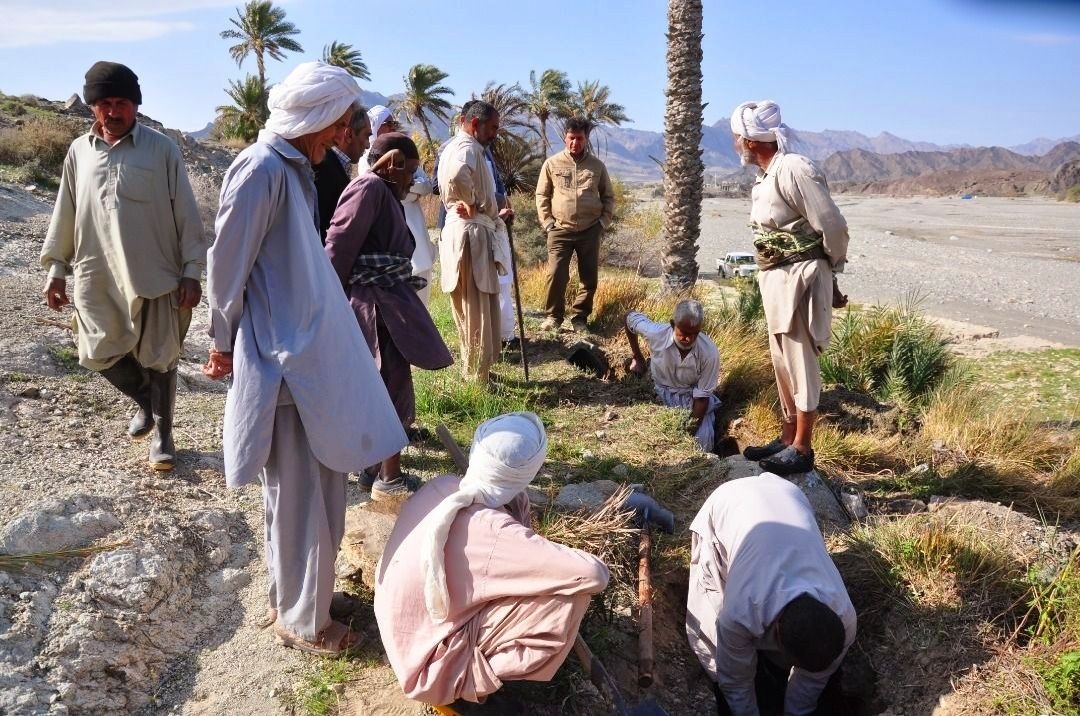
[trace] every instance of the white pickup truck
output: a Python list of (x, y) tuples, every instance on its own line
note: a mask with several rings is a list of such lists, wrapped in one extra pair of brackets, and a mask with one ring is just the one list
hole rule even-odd
[(717, 273), (721, 278), (752, 277), (759, 271), (756, 263), (754, 254), (745, 252), (728, 252), (723, 259), (717, 260)]

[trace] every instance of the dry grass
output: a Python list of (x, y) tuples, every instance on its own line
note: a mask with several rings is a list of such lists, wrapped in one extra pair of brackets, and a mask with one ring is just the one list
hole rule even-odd
[(0, 553), (0, 571), (12, 571), (22, 569), (31, 566), (41, 566), (51, 564), (61, 560), (86, 557), (94, 554), (119, 548), (128, 545), (126, 541), (117, 542), (78, 548), (22, 554), (16, 554)]
[(931, 515), (922, 515), (855, 526), (848, 537), (851, 546), (871, 564), (882, 583), (897, 588), (913, 606), (922, 609), (945, 609), (974, 612), (986, 618), (993, 618), (1014, 603), (1018, 594), (1017, 586), (1024, 575), (1024, 566), (1013, 559), (1003, 537)]
[(639, 532), (632, 524), (634, 515), (632, 510), (625, 508), (623, 504), (631, 491), (630, 487), (623, 485), (594, 512), (565, 513), (549, 510), (540, 521), (536, 531), (552, 541), (591, 553), (609, 564), (619, 563), (625, 556), (624, 550)]
[(987, 389), (961, 382), (953, 382), (936, 391), (922, 416), (920, 438), (925, 452), (931, 452), (940, 472), (952, 471), (976, 495), (981, 488), (991, 498), (1012, 500), (1032, 508), (1039, 506), (1070, 516), (1080, 515), (1080, 443), (1074, 435), (1065, 438), (1028, 419), (1028, 414), (997, 403)]

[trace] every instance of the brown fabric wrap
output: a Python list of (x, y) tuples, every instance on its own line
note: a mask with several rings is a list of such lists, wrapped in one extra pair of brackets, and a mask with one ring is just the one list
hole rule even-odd
[(823, 247), (819, 244), (803, 251), (787, 253), (767, 247), (755, 246), (755, 258), (758, 268), (763, 271), (798, 262), (812, 260), (829, 258)]

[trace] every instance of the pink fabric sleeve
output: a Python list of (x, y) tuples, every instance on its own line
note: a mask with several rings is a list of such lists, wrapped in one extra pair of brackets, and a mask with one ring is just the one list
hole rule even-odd
[(482, 586), (477, 596), (484, 601), (506, 597), (524, 596), (594, 594), (603, 590), (608, 583), (609, 573), (605, 564), (593, 555), (549, 541), (513, 519), (509, 514), (504, 514), (493, 526), (497, 539), (490, 554)]

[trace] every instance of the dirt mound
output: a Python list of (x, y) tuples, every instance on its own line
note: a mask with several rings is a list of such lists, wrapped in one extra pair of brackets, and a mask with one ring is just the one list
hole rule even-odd
[(898, 407), (880, 403), (871, 396), (846, 389), (842, 386), (833, 386), (821, 392), (818, 410), (823, 418), (846, 432), (868, 432), (887, 436), (898, 433), (901, 412)]

